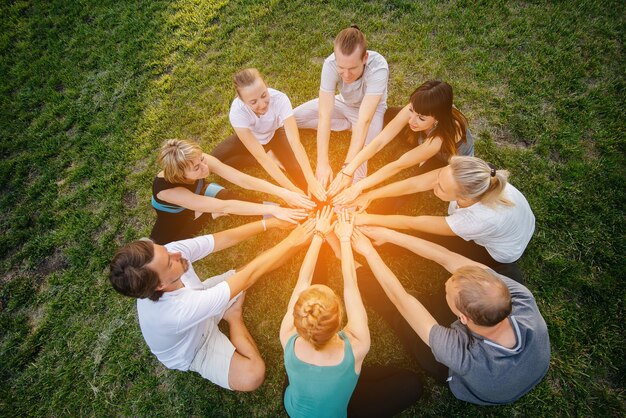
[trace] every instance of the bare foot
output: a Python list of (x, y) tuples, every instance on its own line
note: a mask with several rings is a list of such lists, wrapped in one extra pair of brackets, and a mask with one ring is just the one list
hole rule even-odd
[(228, 322), (235, 320), (241, 320), (243, 311), (243, 303), (245, 299), (245, 293), (242, 293), (234, 303), (224, 312), (223, 319)]

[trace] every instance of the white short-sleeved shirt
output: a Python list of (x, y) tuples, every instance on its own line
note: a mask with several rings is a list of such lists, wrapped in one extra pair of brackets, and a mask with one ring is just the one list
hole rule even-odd
[(327, 57), (323, 65), (321, 79), (320, 90), (325, 92), (334, 94), (338, 89), (340, 93), (338, 99), (348, 105), (359, 108), (365, 95), (380, 95), (382, 96), (378, 106), (386, 110), (387, 89), (389, 72), (389, 68), (387, 62), (383, 56), (377, 52), (368, 50), (368, 57), (362, 77), (351, 83), (347, 84), (343, 82), (337, 70), (336, 58), (334, 53)]
[(187, 370), (209, 329), (210, 323), (207, 319), (224, 313), (230, 300), (230, 288), (226, 282), (222, 282), (213, 287), (207, 289), (196, 274), (191, 263), (210, 254), (214, 248), (214, 240), (212, 234), (195, 238), (174, 242), (164, 246), (170, 252), (180, 251), (183, 257), (189, 261), (189, 268), (181, 278), (184, 287), (175, 291), (164, 293), (159, 300), (155, 302), (146, 298), (137, 300), (137, 308), (140, 327), (145, 340), (153, 354), (169, 369)]
[(449, 215), (445, 219), (454, 233), (467, 241), (472, 240), (484, 247), (495, 260), (502, 263), (508, 263), (513, 262), (520, 258), (533, 235), (535, 227), (535, 217), (524, 195), (509, 182), (505, 187), (504, 194), (509, 200), (513, 202), (514, 206), (497, 205), (492, 207), (484, 205), (479, 202), (465, 208), (459, 208), (456, 201), (450, 202), (448, 211)]
[(267, 112), (259, 117), (238, 97), (234, 99), (231, 105), (229, 116), (230, 122), (233, 128), (248, 128), (262, 145), (268, 144), (273, 137), (276, 130), (283, 126), (286, 119), (293, 115), (293, 110), (290, 100), (286, 94), (272, 88), (268, 88), (270, 99)]

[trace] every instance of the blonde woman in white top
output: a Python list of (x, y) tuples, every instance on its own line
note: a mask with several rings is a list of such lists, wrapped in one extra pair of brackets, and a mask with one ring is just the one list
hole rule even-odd
[(357, 224), (378, 225), (396, 229), (406, 229), (419, 231), (422, 237), (442, 245), (455, 252), (494, 268), (502, 265), (516, 262), (522, 255), (534, 233), (535, 225), (535, 217), (524, 195), (516, 188), (508, 182), (508, 170), (499, 170), (477, 157), (452, 157), (448, 166), (373, 190), (360, 196), (355, 203), (362, 210), (366, 208), (372, 200), (397, 196), (432, 190), (437, 197), (450, 203), (447, 216), (414, 216), (361, 214), (357, 219)]
[[(259, 71), (254, 68), (248, 68), (234, 74), (233, 81), (237, 94), (231, 105), (229, 119), (236, 133), (226, 139), (215, 148), (211, 154), (227, 165), (240, 169), (258, 163), (281, 186), (289, 190), (300, 193), (305, 199), (308, 192), (319, 201), (326, 201), (326, 191), (315, 177), (305, 150), (300, 141), (298, 128), (294, 117), (291, 102), (285, 93), (268, 87)], [(311, 208), (316, 205), (309, 200)]]

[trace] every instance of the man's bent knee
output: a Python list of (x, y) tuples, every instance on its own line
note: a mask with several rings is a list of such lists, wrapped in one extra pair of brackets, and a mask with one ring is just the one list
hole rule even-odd
[(244, 358), (236, 367), (231, 367), (229, 375), (229, 385), (232, 390), (246, 392), (256, 390), (265, 381), (265, 363), (261, 358), (253, 359)]

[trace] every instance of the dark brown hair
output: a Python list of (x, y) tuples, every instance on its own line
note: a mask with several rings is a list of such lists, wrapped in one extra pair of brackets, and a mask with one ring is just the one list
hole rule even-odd
[(139, 240), (119, 249), (110, 264), (109, 279), (114, 289), (123, 295), (135, 298), (148, 298), (154, 301), (158, 300), (164, 292), (160, 290), (156, 290), (160, 283), (158, 273), (146, 266), (154, 259), (154, 244), (148, 240)]
[(437, 121), (435, 128), (428, 134), (428, 140), (439, 136), (442, 141), (441, 151), (449, 157), (456, 155), (457, 143), (457, 138), (459, 143), (466, 142), (466, 132), (468, 124), (467, 120), (463, 114), (453, 106), (453, 92), (452, 88), (448, 83), (437, 80), (429, 80), (422, 84), (411, 94), (410, 101), (414, 112), (423, 115), (434, 117)]

